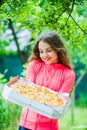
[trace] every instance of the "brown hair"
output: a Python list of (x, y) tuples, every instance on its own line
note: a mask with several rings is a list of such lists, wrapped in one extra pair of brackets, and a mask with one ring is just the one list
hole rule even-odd
[(42, 41), (47, 43), (52, 47), (55, 52), (57, 52), (58, 56), (58, 60), (60, 64), (61, 63), (71, 69), (73, 67), (71, 67), (69, 59), (67, 55), (67, 51), (65, 47), (63, 42), (58, 34), (53, 31), (49, 31), (45, 33), (37, 40), (37, 41), (33, 49), (33, 52), (30, 58), (29, 57), (29, 62), (31, 62), (33, 60), (41, 60), (38, 47), (39, 42)]

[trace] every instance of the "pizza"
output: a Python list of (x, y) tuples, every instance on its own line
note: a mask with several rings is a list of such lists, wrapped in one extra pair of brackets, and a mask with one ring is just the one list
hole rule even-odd
[(46, 104), (50, 106), (63, 106), (65, 103), (64, 99), (61, 95), (56, 92), (55, 93), (52, 89), (51, 91), (50, 89), (43, 86), (38, 85), (33, 83), (29, 84), (25, 82), (18, 82), (18, 81), (14, 83), (9, 85), (9, 87), (10, 87), (15, 91), (26, 97), (35, 101), (36, 101)]

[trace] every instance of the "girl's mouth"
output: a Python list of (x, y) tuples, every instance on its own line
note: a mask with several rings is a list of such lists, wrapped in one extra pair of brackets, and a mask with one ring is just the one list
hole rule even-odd
[(50, 58), (46, 58), (48, 59), (42, 59), (46, 62), (49, 62), (50, 60)]

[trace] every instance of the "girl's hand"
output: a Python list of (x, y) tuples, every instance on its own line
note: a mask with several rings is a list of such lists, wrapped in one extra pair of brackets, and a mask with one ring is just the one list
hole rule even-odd
[(17, 81), (18, 81), (18, 76), (17, 76), (13, 78), (7, 83), (7, 86), (9, 86)]

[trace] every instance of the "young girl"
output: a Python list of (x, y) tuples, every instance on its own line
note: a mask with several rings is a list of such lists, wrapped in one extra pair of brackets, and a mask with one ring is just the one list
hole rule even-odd
[[(48, 31), (40, 37), (38, 41), (36, 43), (33, 50), (33, 53), (29, 61), (30, 61), (27, 68), (26, 79), (42, 86), (44, 86), (53, 90), (60, 93), (64, 92), (65, 93), (70, 93), (72, 89), (72, 87), (74, 83), (75, 78), (75, 74), (72, 69), (68, 58), (67, 56), (67, 52), (64, 46), (63, 42), (57, 34), (53, 31)], [(39, 114), (35, 112), (30, 109), (26, 108), (24, 108), (22, 113), (20, 121), (20, 125), (19, 130), (58, 130), (58, 120), (56, 119), (52, 119), (45, 116)]]

